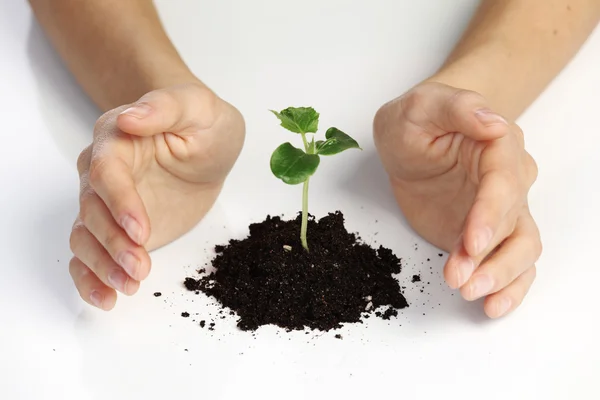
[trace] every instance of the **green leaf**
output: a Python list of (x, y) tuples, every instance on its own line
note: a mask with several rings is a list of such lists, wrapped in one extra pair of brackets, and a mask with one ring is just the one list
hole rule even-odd
[(348, 135), (333, 126), (326, 131), (326, 141), (316, 141), (316, 153), (322, 155), (332, 155), (337, 154), (351, 148), (357, 148), (362, 150), (356, 141)]
[(271, 157), (270, 164), (271, 170), (273, 174), (287, 184), (294, 185), (302, 183), (307, 180), (310, 176), (314, 174), (320, 162), (320, 157), (315, 154), (308, 154), (287, 142), (279, 146), (273, 153)]
[(318, 124), (319, 114), (311, 107), (289, 107), (280, 112), (269, 110), (278, 117), (281, 122), (281, 126), (292, 132), (299, 133), (316, 133), (318, 129)]

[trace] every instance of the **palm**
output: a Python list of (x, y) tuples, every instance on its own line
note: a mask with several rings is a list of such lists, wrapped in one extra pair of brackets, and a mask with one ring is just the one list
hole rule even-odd
[(535, 263), (541, 252), (539, 232), (527, 206), (527, 194), (537, 175), (537, 167), (532, 157), (525, 151), (523, 133), (520, 128), (490, 109), (481, 95), (434, 82), (428, 82), (417, 86), (399, 98), (386, 104), (379, 109), (374, 121), (374, 140), (383, 164), (390, 178), (397, 201), (409, 222), (422, 237), (450, 253), (444, 268), (444, 277), (451, 288), (460, 290), (463, 297), (469, 301), (485, 297), (484, 307), (487, 315), (494, 318), (505, 315), (519, 305), (535, 277)]
[[(378, 113), (375, 124), (375, 140), (384, 166), (390, 177), (395, 196), (408, 221), (421, 236), (442, 249), (451, 250), (462, 231), (466, 217), (472, 207), (480, 185), (480, 178), (499, 160), (510, 163), (519, 152), (518, 139), (513, 136), (506, 136), (491, 140), (476, 140), (444, 127), (457, 121), (448, 121), (449, 112), (441, 110), (435, 101), (440, 85), (420, 88), (404, 97), (385, 105)], [(439, 110), (432, 120), (431, 111), (424, 111), (425, 106)], [(471, 126), (472, 122), (465, 120), (458, 122)], [(442, 103), (452, 107), (455, 103)], [(520, 164), (517, 159), (512, 165)], [(419, 90), (427, 93), (422, 95)]]
[(147, 247), (152, 248), (162, 245), (188, 231), (204, 216), (216, 199), (227, 175), (234, 163), (243, 143), (244, 130), (241, 116), (236, 115), (237, 111), (228, 109), (224, 111), (231, 114), (218, 119), (211, 127), (204, 129), (184, 130), (174, 133), (160, 133), (153, 136), (135, 136), (120, 132), (118, 139), (123, 156), (130, 168), (138, 192), (146, 208), (151, 223), (152, 235)]
[(447, 250), (451, 248), (461, 232), (465, 219), (475, 197), (479, 180), (478, 165), (482, 145), (459, 134), (449, 134), (437, 139), (416, 126), (412, 126), (413, 131), (398, 132), (401, 136), (414, 139), (404, 141), (404, 145), (395, 155), (396, 160), (392, 162), (398, 166), (391, 177), (392, 185), (396, 198), (406, 217), (415, 230), (434, 245)]

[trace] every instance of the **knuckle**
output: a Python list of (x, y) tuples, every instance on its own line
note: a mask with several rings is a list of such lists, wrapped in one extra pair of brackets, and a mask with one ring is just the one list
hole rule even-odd
[(528, 153), (526, 153), (526, 166), (530, 183), (532, 184), (537, 180), (539, 172), (539, 168), (537, 163), (533, 157)]
[(102, 252), (102, 255), (98, 256), (89, 262), (88, 266), (94, 273), (99, 278), (104, 282), (107, 280), (100, 277), (106, 277), (107, 273), (106, 272), (107, 265), (111, 265), (112, 260), (106, 252)]
[(512, 127), (513, 127), (512, 131), (517, 139), (519, 144), (522, 146), (524, 146), (525, 139), (523, 130), (522, 129), (519, 125), (515, 124), (513, 124)]
[(389, 127), (394, 125), (397, 120), (398, 113), (395, 113), (395, 110), (400, 108), (396, 106), (402, 101), (401, 98), (399, 98), (385, 104), (378, 109), (373, 119), (373, 136), (376, 144), (380, 144), (384, 139), (389, 130)]
[(400, 105), (402, 112), (407, 120), (412, 122), (421, 121), (427, 118), (427, 115), (424, 110), (423, 106), (427, 100), (428, 96), (427, 91), (422, 88), (417, 88), (404, 95), (400, 98)]
[(76, 249), (77, 243), (77, 239), (75, 229), (73, 229), (70, 235), (69, 240), (69, 245), (70, 251), (74, 254)]
[(104, 157), (97, 156), (92, 158), (90, 165), (89, 172), (89, 181), (92, 186), (93, 187), (101, 183), (103, 180), (106, 170), (108, 167), (109, 161)]
[(78, 222), (76, 222), (73, 226), (72, 230), (70, 235), (69, 242), (70, 249), (73, 254), (76, 254), (78, 250), (81, 236), (86, 228), (85, 227), (82, 223)]
[(91, 151), (91, 145), (85, 148), (79, 155), (77, 159), (77, 167), (79, 175), (82, 175), (85, 170), (89, 167), (89, 163)]
[(89, 217), (92, 211), (94, 204), (95, 193), (91, 190), (85, 190), (80, 197), (80, 209), (79, 216), (82, 222), (84, 223), (89, 220)]
[(119, 245), (121, 237), (118, 231), (114, 230), (106, 234), (106, 236), (104, 240), (104, 247), (111, 253), (115, 253)]
[(96, 121), (93, 128), (94, 138), (104, 135), (107, 127), (114, 118), (115, 110), (110, 110), (101, 115)]
[(204, 111), (198, 115), (198, 124), (201, 129), (206, 129), (211, 127), (216, 121), (220, 113), (219, 106), (221, 103), (218, 97), (214, 92), (207, 88), (197, 84), (192, 84), (193, 86), (192, 92), (196, 100), (193, 104), (197, 104), (197, 108)]
[(69, 263), (69, 273), (73, 280), (75, 281), (76, 278), (78, 278), (78, 272), (79, 268), (77, 264), (76, 258), (72, 257)]
[(515, 294), (508, 296), (511, 298), (512, 306), (511, 308), (514, 309), (520, 306), (524, 300), (525, 296), (526, 293), (518, 293), (520, 294)]
[(532, 281), (533, 283), (537, 277), (537, 269), (536, 265), (534, 265), (531, 267)]
[(543, 251), (543, 245), (541, 240), (539, 236), (537, 236), (532, 240), (531, 247), (535, 255), (535, 259), (538, 260), (541, 255)]
[(87, 275), (89, 271), (81, 261), (76, 257), (72, 257), (69, 263), (69, 273), (76, 286), (78, 286), (82, 279)]

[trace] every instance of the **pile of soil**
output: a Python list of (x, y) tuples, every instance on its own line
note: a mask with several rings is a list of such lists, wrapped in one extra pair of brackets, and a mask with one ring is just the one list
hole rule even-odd
[(251, 224), (249, 236), (242, 240), (230, 240), (228, 245), (216, 246), (217, 255), (212, 263), (215, 270), (207, 276), (185, 278), (184, 284), (188, 290), (208, 294), (239, 315), (238, 327), (243, 330), (255, 330), (262, 325), (273, 324), (289, 330), (316, 329), (325, 331), (341, 327), (342, 323), (360, 322), (363, 315), (374, 314), (378, 317), (387, 319), (398, 314), (397, 310), (409, 306), (394, 275), (401, 273), (401, 260), (389, 249), (382, 247), (374, 249), (346, 230), (342, 213), (338, 211), (330, 214), (317, 221), (311, 215), (308, 226), (309, 253), (302, 248), (299, 237), (301, 219), (283, 220), (279, 217), (268, 216), (263, 222)]

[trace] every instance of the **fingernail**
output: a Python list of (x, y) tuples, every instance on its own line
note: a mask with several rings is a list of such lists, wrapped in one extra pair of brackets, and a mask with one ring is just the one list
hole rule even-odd
[(497, 313), (497, 317), (500, 317), (506, 314), (509, 310), (512, 304), (512, 302), (510, 298), (506, 297), (502, 297), (498, 302), (497, 300), (497, 307), (496, 311)]
[(121, 112), (121, 115), (127, 115), (140, 119), (142, 119), (146, 117), (151, 113), (152, 109), (148, 104), (143, 103), (139, 103)]
[(119, 257), (119, 263), (127, 273), (131, 277), (135, 279), (135, 274), (137, 270), (140, 263), (139, 259), (130, 252), (126, 252)]
[(468, 300), (474, 300), (488, 294), (492, 290), (493, 286), (493, 281), (488, 275), (484, 274), (481, 274), (474, 276), (470, 283), (470, 287), (469, 289), (470, 295)]
[(112, 287), (120, 292), (125, 293), (125, 288), (128, 278), (121, 270), (113, 270), (108, 276), (108, 281), (109, 283)]
[(493, 233), (490, 228), (486, 228), (477, 231), (475, 236), (474, 249), (477, 255), (481, 254), (489, 245), (493, 237)]
[(99, 307), (97, 308), (102, 308), (103, 296), (97, 291), (92, 291), (90, 295), (90, 300), (94, 306)]
[(471, 276), (475, 268), (473, 260), (469, 258), (462, 258), (458, 263), (456, 267), (457, 275), (458, 289), (465, 284)]
[(476, 110), (475, 115), (482, 124), (486, 126), (489, 126), (497, 124), (503, 124), (508, 125), (508, 122), (503, 117), (487, 108)]
[(138, 244), (142, 245), (141, 240), (142, 232), (140, 224), (131, 216), (127, 215), (121, 220), (121, 225), (131, 239)]

